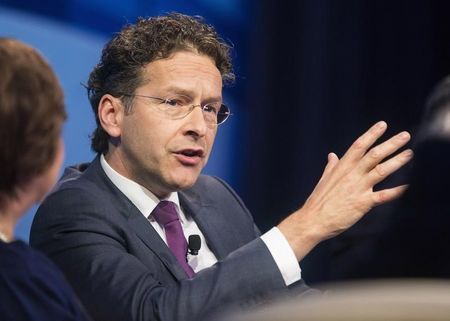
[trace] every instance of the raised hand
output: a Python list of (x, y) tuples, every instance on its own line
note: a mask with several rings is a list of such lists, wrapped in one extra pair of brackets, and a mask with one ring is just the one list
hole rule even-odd
[(408, 149), (382, 162), (386, 158), (390, 156), (410, 140), (410, 135), (406, 132), (401, 132), (388, 140), (368, 150), (383, 134), (388, 126), (383, 120), (373, 126), (355, 141), (340, 160), (333, 152), (328, 155), (328, 162), (321, 178), (314, 190), (303, 206), (280, 223), (278, 227), (285, 236), (296, 254), (298, 260), (302, 259), (312, 248), (320, 242), (336, 235), (349, 228), (374, 206), (390, 201), (400, 196), (407, 187), (401, 186), (374, 192), (373, 187), (408, 162), (413, 156), (412, 150)]

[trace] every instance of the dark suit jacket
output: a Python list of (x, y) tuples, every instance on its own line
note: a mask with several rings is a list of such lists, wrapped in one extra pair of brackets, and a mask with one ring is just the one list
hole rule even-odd
[[(181, 207), (187, 214), (192, 216), (204, 234), (210, 248), (220, 261), (212, 267), (205, 269), (189, 280), (164, 242), (141, 213), (108, 179), (97, 159), (81, 174), (72, 168), (39, 208), (32, 225), (30, 240), (32, 246), (44, 252), (58, 264), (95, 320), (115, 321), (164, 320), (198, 320), (226, 308), (259, 304), (276, 294), (287, 291), (283, 279), (268, 249), (259, 237), (259, 233), (249, 212), (241, 200), (227, 184), (217, 178), (202, 175), (192, 188), (179, 193)], [(302, 282), (298, 282), (295, 293), (307, 288)]]

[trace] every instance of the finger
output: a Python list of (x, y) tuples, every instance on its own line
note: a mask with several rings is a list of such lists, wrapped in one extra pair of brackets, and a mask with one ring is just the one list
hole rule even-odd
[(325, 168), (323, 176), (325, 176), (329, 174), (333, 169), (338, 164), (339, 160), (338, 156), (334, 153), (333, 154), (332, 152), (328, 154), (328, 162), (326, 168)]
[(381, 137), (386, 130), (387, 126), (386, 122), (380, 121), (374, 125), (354, 142), (341, 159), (345, 162), (349, 161), (352, 162), (361, 159), (370, 147), (375, 143), (377, 139)]
[(361, 172), (367, 172), (373, 169), (377, 164), (390, 155), (409, 142), (411, 137), (408, 132), (404, 131), (392, 137), (388, 140), (381, 144), (374, 147), (368, 152), (366, 154), (358, 165)]
[(320, 177), (319, 183), (326, 177), (329, 175), (339, 162), (339, 160), (338, 156), (334, 153), (332, 153), (332, 152), (328, 154), (328, 161), (321, 178)]
[(408, 187), (408, 185), (400, 185), (402, 186), (393, 187), (395, 188), (386, 189), (376, 192), (373, 193), (373, 198), (374, 206), (378, 206), (379, 205), (393, 200), (399, 197), (405, 192)]
[(382, 163), (377, 165), (370, 171), (366, 177), (367, 182), (366, 186), (370, 187), (380, 182), (403, 166), (411, 160), (413, 156), (413, 152), (411, 149), (407, 149), (394, 157)]

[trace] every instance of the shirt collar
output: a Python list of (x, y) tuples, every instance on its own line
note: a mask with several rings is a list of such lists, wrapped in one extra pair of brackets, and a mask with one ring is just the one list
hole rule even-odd
[[(150, 215), (160, 201), (165, 200), (175, 203), (178, 213), (181, 213), (178, 194), (177, 192), (173, 192), (166, 198), (160, 200), (159, 198), (146, 188), (119, 173), (108, 164), (103, 154), (100, 157), (101, 166), (107, 176), (118, 189), (133, 203), (146, 218)], [(182, 224), (184, 219), (183, 215), (179, 215)]]

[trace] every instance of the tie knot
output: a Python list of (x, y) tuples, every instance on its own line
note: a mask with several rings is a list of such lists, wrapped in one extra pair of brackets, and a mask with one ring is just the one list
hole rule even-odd
[(153, 211), (152, 214), (154, 218), (158, 223), (163, 225), (164, 226), (170, 223), (179, 219), (178, 216), (175, 205), (173, 202), (167, 201), (160, 201)]

